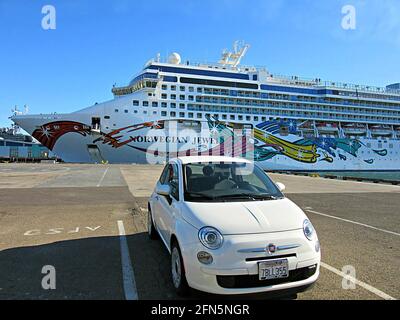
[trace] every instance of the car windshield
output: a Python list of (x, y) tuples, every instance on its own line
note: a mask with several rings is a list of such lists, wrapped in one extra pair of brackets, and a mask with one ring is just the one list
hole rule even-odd
[(204, 201), (262, 201), (279, 199), (284, 196), (262, 169), (252, 163), (240, 162), (234, 162), (230, 163), (224, 162), (213, 162), (211, 163), (192, 163), (183, 165), (184, 177), (184, 191), (185, 201), (197, 202)]

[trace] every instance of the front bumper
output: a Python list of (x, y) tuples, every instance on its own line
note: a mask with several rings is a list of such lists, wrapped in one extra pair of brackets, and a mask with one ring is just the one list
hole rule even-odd
[[(310, 241), (305, 238), (302, 230), (294, 230), (285, 232), (262, 234), (225, 236), (224, 246), (217, 250), (208, 250), (199, 243), (193, 241), (191, 245), (185, 245), (182, 251), (187, 279), (189, 286), (195, 289), (209, 293), (229, 295), (259, 293), (285, 290), (297, 288), (301, 291), (315, 282), (319, 276), (321, 251), (316, 252), (315, 247), (317, 239)], [(287, 259), (289, 267), (289, 278), (258, 281), (258, 265), (259, 261), (272, 260), (282, 258)], [(271, 243), (283, 247), (296, 243), (298, 247), (269, 254), (265, 252), (247, 252), (249, 248), (261, 248)], [(209, 265), (201, 264), (197, 258), (198, 251), (206, 251), (213, 255), (213, 263)]]

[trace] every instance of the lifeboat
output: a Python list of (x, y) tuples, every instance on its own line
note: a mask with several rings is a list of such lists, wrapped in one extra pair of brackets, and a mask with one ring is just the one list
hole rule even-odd
[(323, 132), (337, 132), (339, 130), (338, 125), (337, 123), (332, 123), (320, 122), (316, 124), (318, 131)]
[(353, 123), (351, 124), (346, 124), (342, 125), (343, 130), (346, 134), (353, 135), (362, 135), (366, 134), (366, 126), (365, 124), (357, 123)]
[(384, 125), (374, 125), (370, 126), (371, 135), (378, 136), (387, 136), (392, 135), (392, 129), (390, 126)]

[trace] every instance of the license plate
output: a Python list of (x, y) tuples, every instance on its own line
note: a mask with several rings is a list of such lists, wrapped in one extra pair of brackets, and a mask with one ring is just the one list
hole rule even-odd
[(259, 262), (258, 267), (259, 265), (259, 280), (277, 279), (280, 278), (287, 278), (289, 275), (288, 260), (286, 259), (282, 259), (278, 260), (275, 260)]

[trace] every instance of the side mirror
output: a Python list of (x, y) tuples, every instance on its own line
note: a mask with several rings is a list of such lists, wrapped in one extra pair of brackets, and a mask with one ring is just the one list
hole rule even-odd
[(276, 182), (276, 185), (281, 192), (283, 192), (286, 188), (286, 187), (283, 183), (279, 182)]
[(156, 187), (156, 193), (163, 196), (169, 196), (171, 192), (171, 189), (169, 185), (165, 184), (164, 185), (159, 183), (158, 183)]

